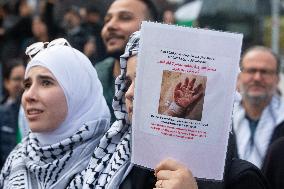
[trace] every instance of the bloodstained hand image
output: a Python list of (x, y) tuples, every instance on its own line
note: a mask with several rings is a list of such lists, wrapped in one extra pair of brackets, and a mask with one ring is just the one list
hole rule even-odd
[(200, 121), (202, 117), (203, 104), (206, 84), (206, 77), (204, 76), (194, 75), (175, 72), (169, 71), (163, 71), (163, 80), (161, 86), (161, 91), (159, 105), (158, 113), (161, 114), (176, 117)]
[(183, 108), (187, 108), (199, 98), (203, 93), (203, 91), (202, 84), (199, 84), (199, 85), (195, 87), (194, 85), (196, 81), (196, 78), (192, 79), (189, 83), (189, 78), (186, 77), (185, 81), (183, 85), (182, 84), (181, 82), (176, 85), (174, 93), (174, 99), (175, 103)]

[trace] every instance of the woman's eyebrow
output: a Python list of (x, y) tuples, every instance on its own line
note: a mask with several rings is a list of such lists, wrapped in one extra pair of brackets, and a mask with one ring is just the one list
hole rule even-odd
[(54, 81), (56, 81), (53, 77), (46, 75), (38, 75), (37, 78), (42, 80), (46, 79)]
[(23, 80), (23, 84), (24, 84), (30, 81), (30, 78), (29, 77)]

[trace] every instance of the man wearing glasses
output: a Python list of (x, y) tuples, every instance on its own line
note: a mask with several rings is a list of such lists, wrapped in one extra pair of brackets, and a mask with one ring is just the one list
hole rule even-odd
[(239, 158), (244, 159), (251, 162), (261, 169), (266, 153), (267, 149), (274, 140), (284, 134), (284, 104), (278, 91), (277, 86), (279, 82), (280, 62), (277, 56), (268, 48), (260, 46), (256, 46), (249, 49), (243, 54), (240, 65), (241, 69), (238, 79), (238, 89), (242, 97), (240, 101), (236, 102), (234, 106), (233, 124), (233, 128), (236, 135), (236, 141)]

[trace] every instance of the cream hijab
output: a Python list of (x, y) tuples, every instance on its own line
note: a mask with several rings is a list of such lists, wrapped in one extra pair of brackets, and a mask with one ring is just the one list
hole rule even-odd
[(79, 51), (71, 47), (62, 45), (55, 45), (42, 50), (28, 63), (26, 70), (25, 77), (31, 68), (35, 66), (42, 66), (46, 68), (54, 75), (64, 92), (66, 98), (68, 109), (68, 113), (64, 122), (54, 131), (46, 133), (34, 133), (42, 145), (47, 145), (58, 142), (74, 134), (84, 123), (101, 118), (108, 119), (110, 118), (110, 113), (103, 95), (102, 87), (96, 72), (88, 58)]

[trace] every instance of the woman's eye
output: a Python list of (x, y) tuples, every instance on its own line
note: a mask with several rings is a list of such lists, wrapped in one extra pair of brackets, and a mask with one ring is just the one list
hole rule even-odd
[(25, 90), (30, 88), (31, 84), (32, 83), (23, 83), (23, 86)]
[(111, 17), (110, 16), (106, 16), (104, 19), (104, 24), (108, 23), (111, 19)]
[(126, 79), (125, 88), (126, 92), (128, 90), (131, 85), (132, 81), (130, 79)]
[(48, 80), (43, 80), (42, 83), (43, 86), (48, 86), (52, 85), (52, 82)]

